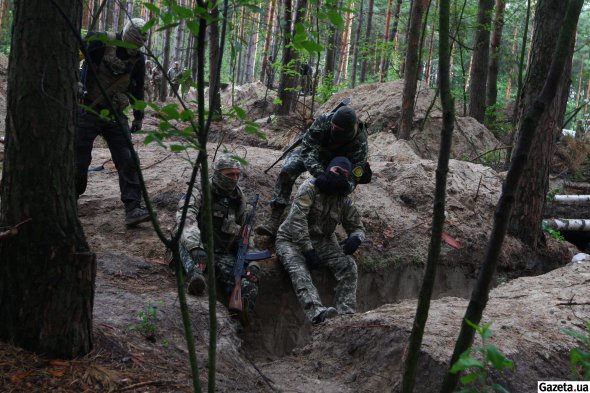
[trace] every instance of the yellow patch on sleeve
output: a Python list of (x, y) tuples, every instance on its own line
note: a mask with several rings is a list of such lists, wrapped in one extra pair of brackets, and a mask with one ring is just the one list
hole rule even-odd
[(360, 178), (363, 174), (363, 168), (360, 166), (356, 166), (352, 171), (352, 173), (355, 177)]

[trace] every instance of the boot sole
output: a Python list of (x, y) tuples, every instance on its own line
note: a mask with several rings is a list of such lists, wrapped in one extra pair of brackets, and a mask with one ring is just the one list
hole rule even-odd
[(125, 220), (125, 225), (128, 227), (133, 227), (139, 224), (150, 220), (150, 218), (149, 214), (144, 217), (141, 217), (130, 220)]

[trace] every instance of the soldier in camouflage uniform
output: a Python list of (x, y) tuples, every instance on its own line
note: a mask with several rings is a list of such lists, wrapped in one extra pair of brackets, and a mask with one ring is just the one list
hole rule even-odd
[[(227, 155), (222, 155), (214, 164), (214, 171), (211, 180), (213, 226), (215, 271), (222, 290), (229, 294), (234, 285), (233, 267), (236, 257), (239, 231), (245, 219), (246, 203), (241, 189), (237, 184), (241, 174), (241, 166), (239, 162)], [(180, 240), (179, 252), (188, 283), (187, 288), (188, 293), (192, 295), (203, 295), (206, 286), (203, 274), (206, 264), (208, 251), (200, 237), (203, 230), (201, 195), (196, 189), (189, 203), (186, 221)], [(245, 306), (251, 311), (254, 306), (258, 291), (258, 279), (260, 270), (256, 262), (250, 262), (245, 270), (246, 274), (241, 283), (242, 299)], [(180, 221), (185, 200), (184, 196), (180, 201), (176, 217), (177, 223)]]
[[(145, 21), (139, 18), (134, 18), (125, 24), (122, 33), (90, 32), (87, 37), (102, 37), (112, 40), (121, 40), (127, 43), (133, 44), (136, 48), (124, 48), (105, 43), (97, 39), (87, 39), (85, 64), (82, 69), (83, 92), (82, 103), (76, 118), (76, 190), (79, 197), (87, 189), (88, 169), (92, 158), (91, 153), (94, 141), (100, 133), (106, 141), (119, 175), (119, 183), (122, 201), (125, 207), (125, 224), (130, 227), (149, 220), (148, 210), (141, 206), (141, 191), (137, 167), (133, 159), (127, 133), (141, 130), (144, 113), (140, 110), (133, 110), (134, 119), (130, 128), (124, 111), (132, 100), (144, 100), (145, 64), (145, 55), (139, 50), (147, 41), (147, 32), (143, 31)], [(105, 118), (98, 115), (102, 110), (116, 110), (121, 123), (113, 116)], [(105, 91), (108, 99), (102, 95)]]
[[(328, 192), (345, 187), (349, 188), (350, 193), (363, 176), (367, 164), (368, 152), (367, 134), (365, 127), (359, 127), (355, 111), (347, 105), (332, 113), (327, 113), (319, 116), (310, 127), (305, 134), (302, 141), (302, 146), (291, 151), (284, 161), (273, 191), (271, 202), (271, 215), (269, 220), (256, 228), (256, 233), (261, 235), (274, 236), (280, 223), (281, 216), (289, 202), (294, 183), (301, 174), (307, 171), (317, 179), (316, 186), (324, 192)], [(351, 161), (353, 169), (348, 180), (323, 172), (327, 165), (335, 156), (344, 156)]]
[[(316, 324), (339, 314), (350, 314), (356, 311), (357, 268), (355, 261), (350, 255), (354, 253), (365, 238), (364, 228), (358, 212), (352, 203), (348, 190), (344, 189), (338, 193), (328, 194), (321, 191), (316, 184), (316, 179), (310, 179), (300, 186), (285, 221), (279, 227), (276, 239), (276, 252), (291, 278), (295, 293), (309, 321)], [(336, 308), (324, 306), (311, 279), (310, 269), (324, 266), (329, 268), (334, 275), (337, 282), (335, 290)], [(327, 171), (347, 179), (352, 169), (350, 161), (344, 157), (335, 157), (327, 167)], [(334, 232), (338, 224), (342, 224), (348, 235), (341, 248), (338, 243)]]

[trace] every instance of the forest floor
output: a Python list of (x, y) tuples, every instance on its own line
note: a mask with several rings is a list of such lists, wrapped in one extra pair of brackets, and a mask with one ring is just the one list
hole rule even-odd
[[(229, 315), (222, 300), (217, 302), (217, 347), (216, 388), (222, 392), (379, 392), (400, 386), (402, 364), (428, 251), (441, 114), (436, 103), (429, 112), (434, 94), (422, 85), (418, 96), (413, 137), (409, 142), (397, 140), (394, 133), (401, 106), (401, 82), (389, 82), (340, 92), (313, 113), (327, 111), (347, 95), (353, 98), (352, 106), (369, 127), (370, 160), (374, 173), (373, 182), (356, 189), (353, 197), (366, 226), (368, 238), (355, 256), (359, 267), (358, 314), (341, 316), (315, 327), (306, 322), (294, 295), (287, 275), (275, 257), (262, 262), (263, 276), (252, 325), (243, 326)], [(0, 342), (0, 392), (50, 391), (61, 392), (192, 392), (189, 366), (174, 277), (168, 269), (164, 248), (148, 222), (133, 229), (125, 228), (116, 172), (103, 140), (96, 140), (87, 192), (79, 199), (79, 214), (90, 248), (98, 255), (94, 310), (94, 350), (89, 354), (74, 360), (50, 359)], [(497, 332), (492, 342), (517, 362), (517, 371), (496, 376), (511, 391), (532, 391), (538, 379), (571, 379), (567, 355), (576, 342), (559, 329), (581, 330), (590, 316), (590, 262), (571, 265), (571, 257), (579, 251), (571, 244), (547, 238), (547, 246), (536, 253), (509, 236), (502, 249), (496, 283), (483, 319)], [(483, 156), (502, 145), (487, 129), (471, 118), (458, 116), (448, 179), (445, 232), (440, 264), (420, 361), (417, 391), (436, 391), (446, 368), (473, 283), (484, 255), (504, 174), (482, 164)], [(237, 120), (214, 124), (208, 148), (210, 160), (220, 151), (229, 150), (249, 161), (241, 185), (249, 201), (257, 192), (261, 198), (258, 220), (264, 220), (278, 167), (263, 173), (311, 118), (310, 97), (304, 97), (295, 115), (283, 119), (271, 115), (273, 94), (257, 83), (235, 88), (233, 102), (246, 110), (249, 119), (258, 122), (267, 139), (247, 135)], [(184, 193), (195, 152), (174, 153), (155, 144), (143, 145), (143, 134), (132, 137), (140, 158), (143, 175), (160, 224), (166, 231), (172, 228), (177, 202)], [(188, 297), (202, 387), (206, 386), (208, 375), (209, 306), (207, 297)], [(313, 277), (327, 306), (333, 301), (333, 278), (326, 271), (317, 271)], [(146, 129), (157, 129), (159, 119), (150, 112), (143, 123)], [(258, 248), (275, 250), (269, 238), (254, 238)], [(0, 87), (0, 119), (4, 117), (4, 89)], [(222, 93), (225, 106), (232, 103), (230, 91)]]

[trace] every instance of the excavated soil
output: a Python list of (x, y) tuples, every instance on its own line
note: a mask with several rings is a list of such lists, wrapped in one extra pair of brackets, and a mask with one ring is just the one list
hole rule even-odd
[[(418, 98), (414, 130), (411, 141), (398, 141), (394, 134), (401, 104), (401, 82), (369, 85), (338, 93), (317, 111), (328, 110), (344, 97), (353, 96), (353, 107), (370, 128), (370, 160), (374, 173), (373, 182), (358, 187), (353, 196), (367, 230), (368, 240), (355, 255), (359, 267), (358, 314), (339, 317), (317, 327), (305, 321), (286, 273), (274, 257), (262, 262), (262, 282), (252, 324), (245, 327), (229, 316), (222, 302), (217, 302), (217, 391), (380, 392), (399, 385), (402, 362), (429, 248), (438, 138), (441, 121), (437, 102), (426, 116), (435, 94), (422, 86)], [(166, 392), (191, 391), (191, 381), (174, 278), (169, 271), (164, 257), (165, 251), (149, 223), (133, 229), (125, 229), (116, 172), (103, 141), (96, 141), (91, 168), (103, 169), (90, 172), (88, 189), (79, 201), (79, 216), (90, 245), (99, 258), (94, 312), (95, 350), (87, 356), (71, 361), (48, 359), (0, 343), (0, 391), (125, 391)], [(501, 253), (497, 287), (491, 295), (484, 319), (494, 322), (495, 344), (517, 361), (517, 373), (498, 376), (513, 391), (531, 391), (535, 380), (546, 378), (569, 379), (567, 358), (574, 341), (558, 329), (579, 329), (590, 316), (587, 286), (590, 279), (589, 263), (565, 266), (577, 250), (571, 244), (548, 239), (548, 247), (541, 253), (533, 253), (515, 239), (507, 238)], [(476, 163), (452, 159), (448, 178), (445, 231), (434, 296), (420, 360), (419, 391), (435, 391), (450, 357), (454, 339), (483, 256), (492, 225), (494, 209), (500, 195), (503, 174)], [(300, 105), (297, 115), (281, 118), (271, 115), (272, 92), (267, 92), (260, 83), (236, 88), (233, 104), (241, 105), (266, 136), (265, 140), (246, 133), (236, 120), (214, 124), (208, 149), (210, 160), (220, 151), (230, 150), (249, 161), (241, 184), (249, 201), (257, 192), (261, 198), (258, 220), (264, 220), (269, 212), (268, 202), (279, 167), (264, 173), (290, 141), (309, 122), (309, 102)], [(159, 221), (164, 230), (172, 229), (176, 203), (183, 194), (196, 152), (173, 153), (156, 145), (143, 145), (141, 134), (132, 136), (142, 164), (143, 175)], [(471, 118), (458, 118), (454, 137), (453, 158), (474, 158), (500, 145), (490, 132)], [(188, 297), (202, 383), (206, 383), (209, 328), (208, 298)], [(327, 271), (316, 271), (313, 275), (326, 305), (332, 302), (333, 279)], [(143, 127), (155, 130), (159, 118), (148, 113)], [(274, 249), (270, 238), (256, 237), (256, 247)], [(232, 104), (229, 88), (223, 95), (224, 105)], [(425, 118), (423, 131), (418, 130)]]

